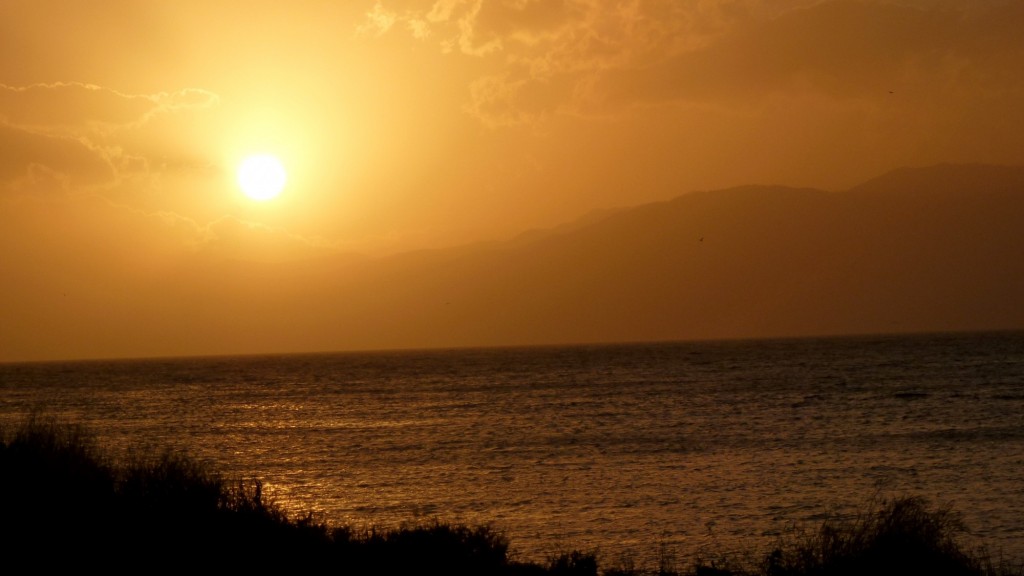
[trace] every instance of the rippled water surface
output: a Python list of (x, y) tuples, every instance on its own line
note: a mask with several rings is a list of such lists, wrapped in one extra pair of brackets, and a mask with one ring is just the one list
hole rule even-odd
[(628, 560), (650, 567), (663, 551), (683, 559), (698, 553), (761, 550), (791, 524), (819, 522), (825, 515), (857, 512), (874, 496), (921, 495), (961, 512), (976, 537), (991, 549), (1024, 559), (1024, 333), (1013, 333), (307, 355), (0, 365), (0, 420), (15, 423), (33, 409), (86, 425), (111, 449), (179, 447), (228, 476), (259, 476), (289, 510), (321, 512), (326, 519), (361, 526), (387, 526), (436, 519), (496, 526), (507, 535), (522, 558), (535, 559), (574, 548), (597, 551), (608, 566)]

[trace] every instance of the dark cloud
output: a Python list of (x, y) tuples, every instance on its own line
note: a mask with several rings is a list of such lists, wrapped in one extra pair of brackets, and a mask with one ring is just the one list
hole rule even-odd
[(749, 102), (783, 92), (799, 91), (833, 99), (879, 98), (904, 89), (1021, 91), (1020, 65), (1024, 60), (1024, 5), (1010, 2), (897, 2), (855, 0), (763, 2), (748, 0), (689, 3), (655, 0), (611, 6), (606, 3), (586, 0), (555, 2), (479, 0), (438, 2), (428, 14), (407, 7), (389, 13), (394, 21), (417, 20), (432, 31), (422, 36), (474, 56), (500, 56), (502, 70), (479, 80), (471, 87), (468, 110), (490, 126), (530, 122), (546, 112), (599, 113), (610, 108), (645, 103)]
[[(851, 1), (825, 2), (807, 9), (789, 12), (775, 19), (749, 23), (722, 37), (718, 42), (698, 50), (681, 53), (635, 68), (620, 68), (606, 75), (602, 85), (610, 99), (629, 102), (678, 100), (692, 101), (760, 98), (767, 93), (797, 90), (822, 94), (834, 98), (876, 97), (901, 88), (910, 83), (932, 82), (932, 90), (948, 90), (959, 84), (978, 88), (989, 82), (1019, 90), (1021, 84), (1015, 72), (1024, 53), (1024, 37), (1009, 31), (1024, 26), (1024, 11), (1009, 6), (974, 17), (951, 10), (931, 10)], [(998, 43), (1000, 59), (990, 58), (987, 48)], [(995, 20), (1001, 26), (989, 26)]]

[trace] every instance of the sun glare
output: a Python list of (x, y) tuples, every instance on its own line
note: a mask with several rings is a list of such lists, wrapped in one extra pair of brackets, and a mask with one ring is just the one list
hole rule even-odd
[(244, 194), (252, 200), (263, 201), (273, 199), (281, 193), (287, 181), (287, 174), (281, 162), (274, 155), (262, 154), (247, 157), (240, 165), (237, 174), (238, 183)]

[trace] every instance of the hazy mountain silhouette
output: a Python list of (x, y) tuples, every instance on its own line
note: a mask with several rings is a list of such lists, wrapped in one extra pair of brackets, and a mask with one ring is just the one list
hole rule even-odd
[(561, 227), (527, 233), (511, 240), (376, 258), (348, 256), (295, 263), (259, 263), (188, 257), (146, 268), (127, 260), (120, 266), (68, 270), (93, 281), (73, 284), (67, 296), (32, 299), (29, 291), (9, 329), (8, 356), (31, 357), (29, 344), (53, 342), (66, 357), (173, 355), (696, 339), (1024, 328), (1024, 167), (942, 165), (927, 168), (898, 170), (841, 193), (763, 185), (685, 193), (672, 200), (593, 214)]
[(770, 186), (751, 186), (683, 194), (673, 200), (605, 213), (576, 225), (524, 235), (511, 242), (406, 254), (342, 266), (329, 271), (299, 273), (292, 286), (267, 301), (323, 348), (412, 347), (816, 335), (826, 334), (1024, 328), (1024, 168), (971, 165), (942, 165), (926, 168), (896, 170), (843, 193)]

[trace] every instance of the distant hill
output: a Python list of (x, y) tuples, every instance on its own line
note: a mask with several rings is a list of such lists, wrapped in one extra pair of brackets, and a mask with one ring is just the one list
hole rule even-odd
[(897, 170), (843, 192), (773, 186), (751, 186), (685, 193), (671, 200), (593, 214), (557, 228), (529, 232), (511, 240), (376, 258), (343, 256), (274, 264), (223, 260), (208, 254), (192, 254), (173, 261), (65, 260), (57, 288), (33, 282), (31, 261), (4, 271), (23, 288), (17, 305), (9, 306), (0, 338), (1, 358), (35, 358), (35, 348), (68, 357), (180, 355), (741, 338), (1000, 329), (1024, 329), (1024, 167), (941, 165)]
[(971, 165), (941, 165), (925, 168), (896, 170), (843, 193), (762, 185), (687, 193), (672, 200), (606, 213), (580, 224), (478, 247), (413, 253), (296, 275), (291, 287), (266, 304), (281, 312), (322, 348), (378, 348), (795, 336), (837, 334), (1024, 328), (1024, 168)]

